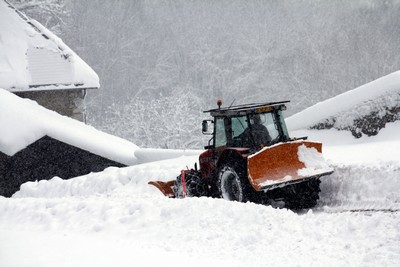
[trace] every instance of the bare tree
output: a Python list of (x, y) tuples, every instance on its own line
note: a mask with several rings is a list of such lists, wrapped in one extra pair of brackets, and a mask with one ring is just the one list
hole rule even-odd
[(61, 34), (61, 27), (65, 24), (64, 21), (67, 16), (68, 16), (69, 12), (66, 7), (65, 0), (9, 0), (15, 7), (24, 13), (38, 21), (42, 23), (46, 27), (57, 34)]

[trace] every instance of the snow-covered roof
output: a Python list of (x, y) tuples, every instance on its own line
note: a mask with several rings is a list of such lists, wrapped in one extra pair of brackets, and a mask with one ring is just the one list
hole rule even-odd
[(0, 88), (0, 151), (11, 156), (43, 137), (48, 136), (52, 138), (111, 160), (127, 165), (131, 165), (136, 163), (135, 151), (139, 148), (129, 141), (107, 134), (76, 120), (66, 117), (42, 107), (32, 100), (21, 98), (5, 90)]
[[(397, 71), (354, 89), (316, 104), (286, 119), (287, 126), (290, 131), (304, 129), (313, 126), (327, 118), (334, 116), (346, 111), (352, 113), (358, 105), (362, 105), (363, 102), (367, 104), (360, 107), (364, 112), (368, 114), (370, 105), (368, 102), (376, 99), (385, 95), (400, 94), (400, 71)], [(395, 103), (388, 103), (386, 104), (392, 106), (397, 104), (395, 98), (392, 97), (386, 100), (386, 101)]]
[(29, 18), (17, 10), (6, 1), (0, 0), (0, 87), (12, 92), (46, 90), (90, 88), (99, 88), (99, 78), (95, 72), (60, 39), (35, 20)]

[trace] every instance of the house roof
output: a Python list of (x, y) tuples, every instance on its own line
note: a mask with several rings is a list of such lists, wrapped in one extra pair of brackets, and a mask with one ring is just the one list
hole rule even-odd
[(35, 20), (29, 18), (16, 9), (5, 0), (0, 0), (0, 87), (12, 92), (50, 90), (74, 89), (89, 88), (99, 88), (99, 78), (93, 70), (59, 38)]
[(289, 131), (299, 130), (308, 128), (331, 118), (338, 119), (338, 116), (343, 117), (336, 122), (345, 125), (351, 125), (355, 119), (377, 112), (377, 118), (382, 118), (387, 111), (395, 107), (399, 104), (400, 88), (400, 71), (396, 71), (354, 89), (318, 103), (298, 113), (293, 115), (285, 120)]
[(21, 98), (12, 93), (0, 88), (0, 151), (8, 156), (12, 156), (43, 137), (48, 136), (62, 142), (125, 165), (132, 165), (138, 162), (134, 152), (139, 148), (134, 144), (124, 139), (100, 131), (83, 123), (49, 110), (28, 99)]

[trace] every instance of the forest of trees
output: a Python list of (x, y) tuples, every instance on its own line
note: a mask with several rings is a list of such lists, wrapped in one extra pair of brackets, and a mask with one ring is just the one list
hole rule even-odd
[(201, 132), (201, 120), (208, 117), (201, 111), (215, 106), (216, 100), (221, 98), (226, 105), (268, 101), (289, 100), (287, 116), (318, 102), (400, 69), (400, 0), (279, 0), (222, 0), (218, 1), (208, 0), (90, 0), (13, 0), (15, 5), (56, 33), (100, 75), (101, 89), (89, 91), (87, 102), (88, 123), (107, 132), (129, 139), (140, 146), (149, 147), (184, 148), (200, 148), (204, 141)]

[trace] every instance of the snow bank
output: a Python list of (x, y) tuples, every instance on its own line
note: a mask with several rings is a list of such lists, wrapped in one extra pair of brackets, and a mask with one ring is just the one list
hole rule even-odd
[(42, 107), (35, 102), (27, 99), (23, 99), (5, 90), (0, 89), (0, 151), (10, 156), (18, 152), (42, 137), (48, 136), (65, 143), (82, 149), (120, 163), (130, 165), (136, 163), (136, 159), (134, 153), (138, 147), (132, 143), (125, 140), (99, 131), (94, 128), (83, 123), (61, 115), (55, 112), (46, 109)]
[(155, 196), (164, 197), (155, 187), (148, 185), (148, 181), (165, 181), (174, 180), (179, 175), (181, 170), (187, 167), (192, 168), (197, 161), (198, 164), (198, 156), (192, 156), (188, 157), (182, 156), (178, 158), (133, 166), (124, 168), (111, 167), (99, 173), (93, 173), (67, 180), (56, 177), (50, 180), (44, 180), (24, 183), (21, 187), (19, 191), (14, 194), (13, 197), (41, 197), (49, 198), (66, 197), (78, 197), (104, 194), (108, 195), (113, 194), (126, 194), (144, 197)]
[[(99, 78), (95, 72), (77, 55), (57, 37), (38, 22), (28, 18), (4, 1), (0, 1), (0, 43), (0, 88), (4, 88), (10, 91), (45, 90), (84, 88), (99, 88)], [(34, 90), (29, 86), (35, 86)]]
[[(340, 175), (322, 183), (322, 200), (325, 206), (300, 215), (285, 209), (275, 209), (271, 207), (249, 203), (230, 202), (221, 199), (203, 198), (169, 199), (147, 184), (148, 179), (168, 178), (163, 176), (177, 175), (180, 165), (190, 164), (195, 157), (187, 157), (179, 159), (134, 166), (120, 169), (110, 168), (104, 172), (75, 178), (80, 181), (74, 186), (72, 180), (65, 181), (57, 179), (36, 183), (25, 184), (21, 191), (12, 198), (0, 198), (0, 234), (3, 240), (0, 244), (0, 265), (8, 266), (23, 262), (28, 256), (30, 265), (53, 266), (56, 261), (58, 266), (108, 266), (112, 258), (112, 265), (125, 266), (176, 266), (177, 259), (190, 259), (191, 266), (217, 265), (222, 266), (274, 266), (310, 265), (333, 266), (396, 266), (400, 259), (398, 222), (400, 218), (400, 213), (359, 213), (343, 212), (343, 202), (337, 201), (344, 199), (358, 201), (365, 195), (377, 201), (376, 191), (390, 186), (374, 188), (370, 185), (368, 194), (350, 194), (352, 188), (359, 188), (359, 193), (365, 188), (358, 185), (361, 179), (354, 180), (346, 190), (349, 180), (334, 182), (339, 177), (346, 178), (346, 169), (339, 171)], [(368, 176), (378, 174), (380, 170), (367, 170), (361, 167), (351, 177), (362, 177), (366, 181), (371, 181)], [(399, 188), (394, 183), (391, 196), (384, 199), (394, 204), (399, 195)], [(144, 257), (152, 254), (158, 257)], [(24, 257), (18, 257), (23, 252)]]
[[(332, 167), (335, 172), (331, 175), (322, 177), (322, 190), (319, 205), (337, 209), (345, 206), (354, 209), (372, 208), (377, 207), (381, 208), (387, 207), (400, 209), (400, 158), (395, 154), (391, 154), (389, 150), (383, 149), (382, 158), (376, 157), (375, 152), (378, 147), (384, 147), (400, 151), (400, 142), (391, 142), (362, 145), (357, 147), (351, 146), (325, 147), (325, 157), (327, 161), (321, 161), (321, 155), (316, 156), (309, 148), (305, 152), (299, 149), (299, 157), (306, 164), (305, 172), (323, 170), (323, 172), (330, 171)], [(105, 195), (133, 195), (137, 197), (155, 198), (164, 197), (156, 188), (147, 184), (149, 181), (156, 180), (165, 181), (174, 180), (179, 174), (181, 169), (192, 168), (198, 160), (198, 155), (142, 164), (124, 168), (109, 167), (103, 172), (91, 174), (67, 180), (63, 180), (57, 177), (48, 181), (30, 182), (23, 184), (18, 192), (14, 194), (13, 198), (33, 198), (83, 197)], [(341, 160), (341, 155), (347, 155), (356, 159), (352, 161), (345, 158)]]
[(335, 165), (335, 171), (332, 175), (322, 178), (320, 200), (319, 205), (324, 206), (325, 210), (335, 211), (348, 210), (400, 210), (400, 163), (389, 162), (380, 166), (356, 165)]
[(325, 101), (321, 102), (298, 113), (286, 119), (289, 131), (310, 128), (315, 128), (319, 129), (326, 128), (333, 128), (352, 131), (353, 135), (357, 137), (361, 137), (362, 133), (369, 135), (375, 135), (385, 126), (386, 122), (391, 122), (400, 118), (399, 112), (400, 108), (400, 71), (397, 71), (381, 78)]

